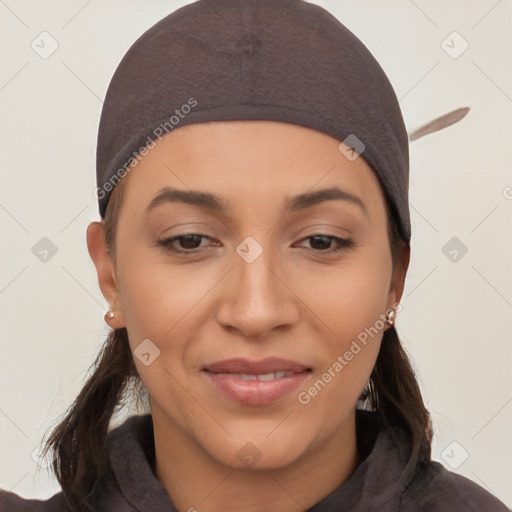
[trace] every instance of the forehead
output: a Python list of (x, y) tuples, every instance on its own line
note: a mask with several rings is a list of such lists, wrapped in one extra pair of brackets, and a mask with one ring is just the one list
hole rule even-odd
[(176, 129), (158, 140), (156, 144), (124, 178), (126, 188), (124, 201), (144, 209), (160, 190), (167, 186), (182, 189), (207, 190), (220, 198), (226, 211), (252, 200), (275, 205), (283, 202), (283, 196), (292, 196), (309, 191), (335, 187), (342, 188), (346, 193), (362, 199), (369, 209), (383, 207), (383, 199), (378, 180), (373, 170), (363, 157), (347, 159), (347, 147), (329, 135), (303, 126), (273, 121), (245, 121), (220, 121), (187, 125)]

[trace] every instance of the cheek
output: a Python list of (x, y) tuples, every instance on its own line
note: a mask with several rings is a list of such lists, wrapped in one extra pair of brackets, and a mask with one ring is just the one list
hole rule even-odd
[[(324, 328), (331, 334), (329, 338), (336, 345), (336, 337), (342, 345), (357, 337), (365, 329), (375, 325), (381, 314), (385, 312), (387, 302), (391, 269), (391, 262), (380, 256), (380, 262), (376, 262), (371, 258), (362, 256), (348, 260), (341, 266), (328, 268), (324, 273), (315, 272), (314, 276), (303, 276), (298, 287), (297, 293), (324, 324)], [(344, 346), (338, 346), (340, 350)]]
[(378, 279), (360, 279), (356, 272), (346, 276), (339, 276), (338, 280), (333, 277), (325, 281), (323, 291), (313, 304), (311, 309), (319, 314), (322, 326), (315, 339), (323, 354), (322, 364), (306, 387), (302, 388), (296, 398), (302, 411), (310, 417), (321, 418), (320, 425), (315, 422), (311, 425), (311, 434), (317, 429), (327, 436), (334, 436), (342, 422), (346, 420), (348, 412), (354, 408), (370, 376), (379, 352), (383, 329), (387, 326), (379, 315), (385, 311), (383, 306), (384, 288)]
[[(207, 276), (197, 279), (197, 273), (184, 271), (178, 266), (165, 265), (160, 261), (152, 261), (147, 252), (137, 254), (137, 250), (132, 252), (119, 261), (119, 279), (122, 284), (120, 297), (130, 344), (139, 376), (152, 397), (156, 398), (158, 403), (164, 403), (172, 397), (172, 403), (179, 404), (179, 409), (184, 416), (192, 406), (183, 394), (180, 383), (185, 381), (185, 370), (183, 363), (187, 350), (188, 336), (185, 335), (195, 312), (195, 308), (215, 282), (209, 282)], [(145, 360), (137, 354), (150, 352), (150, 358)], [(148, 338), (152, 343), (141, 344)], [(143, 346), (147, 347), (142, 351)]]
[(317, 273), (314, 280), (302, 277), (301, 286), (295, 290), (309, 307), (318, 329), (315, 333), (316, 341), (323, 352), (322, 367), (318, 373), (316, 386), (305, 390), (310, 397), (314, 397), (314, 407), (336, 403), (355, 403), (371, 372), (378, 354), (383, 331), (387, 326), (381, 316), (385, 314), (391, 268), (391, 262), (381, 255), (378, 263), (372, 258), (362, 256), (347, 261), (345, 266), (337, 268), (331, 268), (323, 274)]
[[(225, 270), (220, 273), (207, 268), (187, 269), (183, 266), (167, 264), (161, 257), (154, 258), (147, 250), (139, 253), (135, 249), (119, 263), (119, 278), (122, 285), (120, 297), (130, 344), (139, 375), (152, 396), (159, 397), (165, 402), (171, 395), (183, 410), (191, 405), (183, 394), (180, 383), (185, 381), (188, 375), (196, 370), (191, 364), (194, 360), (190, 354), (194, 346), (190, 339), (199, 338), (198, 330), (202, 324), (208, 320), (209, 311), (206, 307), (209, 292), (221, 283)], [(147, 339), (151, 340), (151, 344), (145, 343), (159, 356), (149, 365), (145, 365), (136, 355), (142, 351), (142, 342)]]
[(191, 312), (204, 296), (215, 285), (216, 279), (203, 271), (199, 279), (197, 272), (186, 270), (180, 265), (165, 264), (160, 257), (155, 258), (146, 250), (133, 250), (119, 262), (119, 278), (122, 285), (120, 296), (122, 306), (128, 330), (146, 337), (151, 332), (155, 337), (160, 338), (173, 329), (180, 320)]

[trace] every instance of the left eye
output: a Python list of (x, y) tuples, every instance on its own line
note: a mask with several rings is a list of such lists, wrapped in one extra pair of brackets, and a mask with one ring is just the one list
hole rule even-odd
[[(206, 235), (200, 234), (188, 234), (186, 235), (180, 235), (167, 239), (159, 241), (158, 244), (165, 247), (165, 249), (176, 253), (180, 253), (184, 254), (194, 252), (201, 248), (200, 244), (203, 239), (212, 239)], [(352, 240), (342, 238), (330, 235), (317, 234), (304, 238), (301, 242), (309, 240), (313, 242), (313, 246), (318, 246), (311, 248), (316, 252), (328, 253), (351, 249), (354, 244)], [(180, 249), (172, 245), (179, 241)], [(337, 247), (333, 248), (330, 246), (333, 242), (337, 244)], [(219, 245), (219, 242), (214, 242), (213, 245)]]
[[(352, 248), (354, 244), (351, 240), (338, 237), (331, 235), (316, 234), (305, 238), (303, 241), (309, 240), (314, 241), (312, 245), (316, 245), (315, 252), (337, 252), (343, 250), (348, 250)], [(330, 246), (334, 242), (338, 245), (333, 250)], [(327, 243), (329, 247), (325, 247)], [(318, 244), (320, 251), (318, 251)]]

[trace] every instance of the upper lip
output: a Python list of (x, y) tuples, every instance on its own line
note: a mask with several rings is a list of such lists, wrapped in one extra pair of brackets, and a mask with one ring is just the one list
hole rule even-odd
[(271, 357), (258, 361), (254, 361), (242, 358), (234, 358), (220, 361), (209, 364), (203, 369), (217, 373), (247, 374), (252, 375), (265, 374), (283, 371), (298, 373), (302, 372), (306, 370), (310, 370), (310, 368), (297, 362), (276, 357)]

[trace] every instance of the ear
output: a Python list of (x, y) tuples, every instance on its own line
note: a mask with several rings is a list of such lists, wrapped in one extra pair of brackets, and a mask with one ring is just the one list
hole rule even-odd
[(402, 244), (400, 251), (400, 264), (394, 269), (392, 281), (389, 292), (388, 299), (388, 309), (392, 309), (395, 303), (395, 315), (397, 314), (396, 309), (400, 301), (403, 294), (405, 284), (405, 280), (410, 260), (410, 244)]
[(116, 303), (119, 303), (119, 293), (115, 270), (115, 265), (112, 257), (106, 249), (104, 223), (95, 221), (89, 224), (86, 233), (87, 245), (90, 256), (94, 263), (98, 276), (98, 280), (101, 291), (103, 295), (109, 304), (110, 310), (115, 313), (115, 317), (111, 319), (105, 316), (105, 320), (111, 328), (120, 328), (125, 327), (123, 312), (120, 308), (116, 309)]

